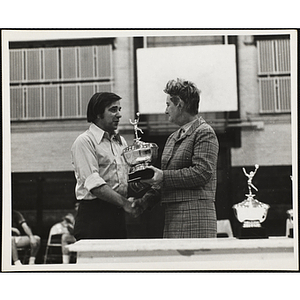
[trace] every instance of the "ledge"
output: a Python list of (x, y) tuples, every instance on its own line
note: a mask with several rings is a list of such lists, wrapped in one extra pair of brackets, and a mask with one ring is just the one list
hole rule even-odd
[(138, 239), (116, 240), (81, 240), (72, 245), (67, 246), (72, 251), (77, 252), (77, 262), (74, 268), (81, 270), (100, 270), (110, 271), (114, 270), (137, 271), (163, 271), (210, 270), (297, 270), (296, 257), (294, 253), (294, 239), (283, 237), (271, 237), (267, 239), (257, 239), (241, 240), (234, 238), (198, 239)]
[(81, 240), (69, 246), (69, 250), (77, 252), (91, 252), (98, 251), (102, 252), (119, 251), (153, 251), (184, 250), (201, 251), (210, 249), (211, 250), (222, 249), (220, 250), (252, 249), (267, 248), (293, 250), (293, 239), (282, 237), (271, 237), (267, 239), (245, 239), (241, 240), (234, 238), (203, 239), (135, 239), (113, 240)]

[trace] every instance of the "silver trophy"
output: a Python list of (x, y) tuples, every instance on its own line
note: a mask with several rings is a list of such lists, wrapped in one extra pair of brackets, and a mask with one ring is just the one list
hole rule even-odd
[(252, 180), (256, 173), (259, 167), (256, 163), (255, 168), (256, 169), (248, 174), (244, 167), (243, 170), (244, 174), (248, 177), (248, 184), (249, 194), (246, 194), (246, 199), (240, 203), (234, 205), (233, 208), (235, 215), (239, 222), (244, 223), (240, 231), (240, 238), (265, 238), (266, 234), (265, 229), (260, 224), (265, 221), (268, 213), (269, 205), (261, 202), (254, 198), (255, 194), (252, 193), (252, 189), (258, 191), (258, 189), (253, 185)]
[(134, 143), (123, 150), (122, 154), (126, 162), (130, 167), (129, 178), (128, 182), (136, 181), (142, 179), (149, 179), (153, 177), (154, 173), (153, 169), (146, 168), (157, 159), (158, 153), (158, 147), (155, 143), (143, 142), (139, 136), (138, 138), (138, 131), (143, 134), (143, 131), (138, 127), (139, 117), (139, 113), (137, 113), (137, 118), (132, 122), (130, 118), (129, 122), (134, 126), (134, 135), (135, 133)]

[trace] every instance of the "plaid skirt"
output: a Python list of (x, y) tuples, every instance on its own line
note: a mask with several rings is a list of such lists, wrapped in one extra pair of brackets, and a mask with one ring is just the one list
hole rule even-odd
[(197, 201), (189, 201), (179, 202), (165, 203), (165, 224), (164, 229), (163, 238), (213, 238), (217, 237), (217, 222), (215, 206), (214, 202), (210, 200), (199, 200)]

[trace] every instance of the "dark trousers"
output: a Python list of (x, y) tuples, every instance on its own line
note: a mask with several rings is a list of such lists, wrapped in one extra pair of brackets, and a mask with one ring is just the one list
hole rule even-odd
[(85, 239), (122, 239), (126, 238), (126, 232), (125, 211), (121, 208), (102, 200), (98, 199), (92, 200), (81, 200), (79, 206), (77, 214), (75, 221), (74, 234), (76, 240)]

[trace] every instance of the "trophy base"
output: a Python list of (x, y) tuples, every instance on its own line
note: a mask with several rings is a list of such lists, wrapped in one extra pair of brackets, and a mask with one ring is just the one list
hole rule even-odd
[(266, 228), (262, 227), (257, 227), (247, 228), (241, 227), (239, 230), (237, 238), (240, 239), (267, 239), (268, 237), (266, 230)]
[(147, 191), (151, 188), (151, 185), (143, 183), (140, 183), (142, 182), (136, 180), (136, 181), (129, 182), (128, 187), (128, 197), (141, 198), (142, 198)]
[(140, 170), (135, 172), (129, 173), (129, 178), (128, 182), (139, 181), (137, 180), (146, 179), (151, 179), (154, 175), (154, 171), (152, 169), (146, 168), (147, 169)]
[(290, 227), (289, 232), (288, 238), (293, 238), (293, 228), (291, 228)]

